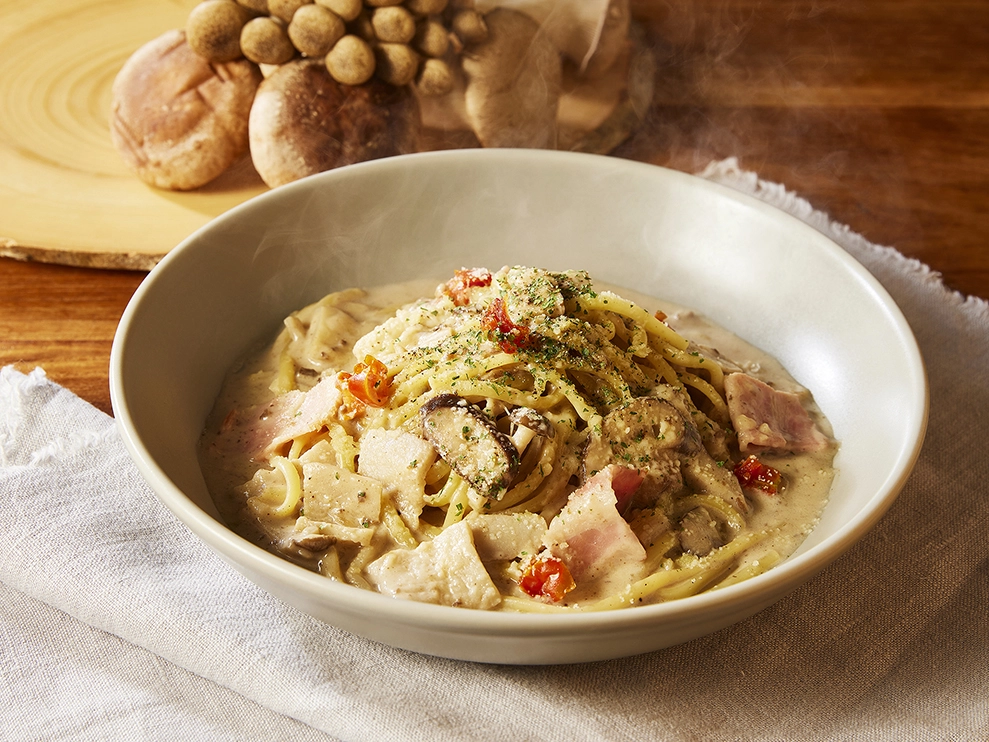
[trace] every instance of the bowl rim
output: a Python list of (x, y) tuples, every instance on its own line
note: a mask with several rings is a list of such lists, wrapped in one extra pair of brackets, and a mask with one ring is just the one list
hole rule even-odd
[[(607, 156), (572, 152), (514, 149), (476, 149), (416, 153), (366, 162), (317, 174), (259, 194), (223, 213), (185, 238), (152, 269), (132, 296), (119, 321), (112, 344), (110, 359), (110, 399), (124, 447), (159, 500), (195, 535), (236, 568), (242, 563), (268, 580), (354, 615), (372, 614), (400, 624), (426, 624), (439, 631), (514, 637), (577, 634), (598, 628), (618, 632), (655, 625), (666, 620), (688, 620), (692, 615), (739, 604), (763, 607), (768, 596), (790, 592), (844, 554), (868, 532), (889, 509), (912, 472), (923, 445), (929, 414), (929, 384), (919, 346), (906, 318), (885, 288), (859, 261), (827, 235), (793, 215), (751, 195), (695, 175), (657, 165)], [(426, 161), (454, 160), (496, 162), (508, 166), (532, 162), (587, 161), (590, 167), (605, 159), (608, 167), (655, 173), (656, 177), (678, 179), (690, 187), (708, 191), (718, 198), (729, 199), (772, 219), (791, 220), (790, 227), (806, 235), (857, 277), (883, 309), (912, 362), (909, 369), (911, 398), (905, 402), (910, 430), (885, 481), (852, 518), (818, 544), (783, 561), (766, 572), (736, 584), (668, 602), (636, 607), (632, 610), (521, 613), (464, 609), (402, 600), (332, 581), (281, 558), (247, 541), (199, 507), (173, 483), (144, 444), (130, 412), (123, 377), (127, 338), (136, 313), (172, 265), (215, 229), (234, 220), (258, 203), (292, 198), (294, 193), (360, 176), (368, 171), (407, 168)]]

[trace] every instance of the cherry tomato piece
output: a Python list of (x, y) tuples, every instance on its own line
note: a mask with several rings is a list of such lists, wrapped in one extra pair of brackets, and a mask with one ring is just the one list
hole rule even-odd
[(493, 277), (490, 272), (482, 268), (456, 270), (454, 276), (442, 286), (442, 291), (451, 298), (456, 306), (464, 306), (470, 303), (470, 288), (490, 286)]
[(742, 487), (747, 488), (757, 489), (771, 495), (777, 494), (781, 483), (781, 473), (775, 468), (762, 463), (756, 456), (751, 455), (741, 461), (734, 467), (733, 472)]
[(365, 404), (374, 407), (385, 407), (392, 393), (392, 381), (388, 374), (388, 369), (382, 362), (372, 356), (367, 355), (363, 362), (356, 365), (352, 374), (343, 374), (347, 389), (359, 400)]
[(486, 310), (482, 318), (482, 327), (499, 345), (502, 350), (507, 353), (514, 353), (530, 344), (529, 329), (512, 321), (508, 315), (502, 299), (497, 297)]
[(544, 555), (531, 559), (519, 580), (519, 585), (524, 592), (531, 597), (542, 597), (547, 598), (553, 602), (559, 602), (576, 586), (572, 576), (564, 562), (558, 558), (550, 555)]

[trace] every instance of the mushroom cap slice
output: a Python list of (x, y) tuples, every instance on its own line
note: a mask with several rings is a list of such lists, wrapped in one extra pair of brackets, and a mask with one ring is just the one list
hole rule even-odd
[(434, 447), (440, 457), (481, 495), (497, 500), (502, 497), (518, 473), (521, 460), (513, 441), (503, 433), (477, 408), (458, 395), (445, 392), (430, 399), (419, 409), (424, 436)]

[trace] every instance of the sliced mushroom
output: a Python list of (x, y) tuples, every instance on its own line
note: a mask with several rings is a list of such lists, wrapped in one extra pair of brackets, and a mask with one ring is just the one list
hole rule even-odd
[(424, 436), (434, 447), (440, 457), (481, 495), (498, 500), (506, 491), (518, 472), (520, 461), (518, 452), (510, 437), (499, 431), (483, 413), (458, 395), (446, 393), (432, 398), (421, 407), (420, 412)]
[(591, 432), (584, 454), (582, 477), (583, 481), (612, 463), (634, 468), (645, 477), (636, 497), (635, 507), (650, 507), (662, 492), (677, 492), (684, 485), (680, 466), (700, 449), (696, 431), (674, 406), (667, 401), (651, 397), (636, 398), (625, 407), (614, 410), (604, 418), (599, 431)]
[(718, 523), (704, 507), (697, 507), (685, 514), (681, 521), (681, 529), (679, 535), (680, 543), (683, 550), (697, 556), (706, 556), (714, 549), (723, 545), (724, 541), (718, 529)]
[(516, 407), (509, 414), (510, 419), (514, 424), (528, 429), (543, 437), (552, 439), (555, 435), (555, 429), (549, 419), (535, 410), (525, 407)]
[(584, 451), (581, 478), (585, 480), (612, 462), (634, 468), (644, 475), (644, 481), (637, 493), (633, 507), (651, 507), (662, 493), (675, 493), (686, 485), (693, 491), (715, 495), (729, 503), (741, 514), (748, 510), (741, 488), (731, 471), (713, 459), (702, 443), (702, 437), (682, 401), (675, 394), (656, 389), (658, 394), (669, 394), (668, 400), (655, 397), (636, 398), (629, 404), (606, 415), (598, 431), (591, 431)]
[(292, 544), (312, 552), (326, 551), (335, 541), (333, 537), (321, 533), (306, 532), (291, 536)]

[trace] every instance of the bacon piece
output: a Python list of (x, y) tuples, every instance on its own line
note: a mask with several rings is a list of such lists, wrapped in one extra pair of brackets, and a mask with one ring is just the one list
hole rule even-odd
[(628, 510), (633, 498), (643, 481), (643, 477), (638, 471), (624, 467), (618, 467), (618, 470), (613, 472), (611, 484), (613, 490), (616, 496), (616, 507), (619, 513), (624, 514)]
[(246, 408), (233, 410), (227, 415), (213, 444), (215, 448), (232, 454), (245, 455), (254, 460), (266, 457), (296, 436), (317, 430), (334, 416), (341, 403), (341, 395), (333, 377), (325, 377), (305, 393), (296, 389), (280, 395), (267, 403)]
[(620, 490), (629, 483), (625, 480), (628, 469), (610, 464), (570, 495), (568, 503), (550, 524), (544, 543), (552, 554), (563, 560), (577, 584), (582, 598), (606, 595), (611, 590), (622, 588), (640, 577), (644, 566), (645, 550), (631, 528), (618, 511), (615, 487), (616, 479)]
[(743, 453), (767, 450), (805, 452), (821, 450), (829, 445), (829, 440), (816, 426), (796, 394), (776, 390), (761, 381), (743, 373), (733, 373), (725, 377), (725, 389), (730, 418), (738, 436), (739, 448)]
[(456, 306), (464, 306), (470, 303), (471, 287), (485, 287), (490, 285), (492, 281), (492, 275), (488, 270), (480, 268), (467, 269), (463, 268), (455, 271), (454, 277), (440, 287), (441, 292), (451, 298)]

